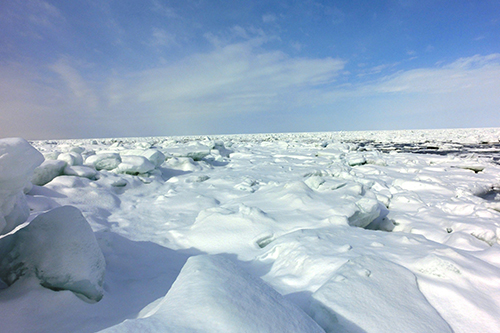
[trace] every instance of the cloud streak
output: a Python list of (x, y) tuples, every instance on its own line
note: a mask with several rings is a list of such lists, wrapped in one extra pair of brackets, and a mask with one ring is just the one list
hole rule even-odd
[[(313, 131), (347, 129), (438, 127), (454, 126), (457, 119), (474, 120), (473, 114), (491, 118), (500, 103), (500, 54), (464, 58), (439, 66), (402, 71), (374, 80), (352, 84), (344, 82), (355, 74), (346, 74), (346, 59), (292, 57), (280, 51), (267, 50), (263, 47), (264, 37), (258, 36), (238, 42), (217, 43), (211, 51), (192, 55), (173, 63), (141, 71), (95, 73), (91, 66), (83, 67), (76, 61), (64, 56), (41, 71), (18, 64), (2, 66), (0, 72), (2, 123), (7, 124), (1, 136), (24, 132), (27, 138), (56, 138), (52, 133), (58, 133), (63, 137), (173, 135), (211, 133), (248, 133), (244, 119), (253, 121), (253, 132), (265, 131), (269, 127), (265, 119), (276, 119), (286, 115), (289, 130)], [(35, 122), (19, 123), (19, 114), (36, 114), (41, 118)], [(242, 119), (228, 128), (229, 119)], [(437, 113), (442, 117), (428, 118)], [(262, 116), (262, 125), (257, 121)]]
[(210, 53), (194, 55), (172, 65), (132, 74), (128, 77), (121, 77), (113, 84), (122, 88), (114, 91), (123, 98), (114, 98), (114, 102), (128, 104), (132, 99), (159, 111), (177, 114), (193, 115), (205, 112), (219, 114), (235, 112), (262, 111), (282, 103), (285, 98), (293, 99), (293, 95), (299, 91), (333, 82), (345, 65), (345, 61), (331, 58), (318, 59), (292, 58), (281, 52), (258, 51), (251, 41), (232, 44), (217, 48)]

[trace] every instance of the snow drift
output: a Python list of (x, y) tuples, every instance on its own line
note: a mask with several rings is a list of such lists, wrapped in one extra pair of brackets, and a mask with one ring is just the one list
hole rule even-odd
[(186, 332), (305, 332), (311, 333), (324, 331), (312, 319), (299, 308), (270, 287), (261, 280), (250, 275), (233, 262), (220, 255), (197, 255), (189, 258), (166, 296), (145, 312), (141, 318), (130, 320), (102, 332), (128, 332), (151, 331)]

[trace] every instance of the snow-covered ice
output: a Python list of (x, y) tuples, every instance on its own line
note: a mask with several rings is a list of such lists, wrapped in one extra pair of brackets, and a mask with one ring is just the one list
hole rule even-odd
[(58, 176), (63, 175), (64, 171), (68, 164), (62, 160), (51, 160), (47, 159), (39, 166), (34, 170), (33, 175), (31, 182), (35, 185), (43, 186), (51, 181)]
[[(11, 180), (11, 174), (20, 176), (1, 191), (2, 215), (7, 217), (17, 202), (25, 206), (7, 232), (22, 222), (28, 222), (7, 235), (0, 236), (0, 243), (22, 254), (17, 260), (3, 254), (2, 278), (5, 285), (0, 290), (0, 310), (3, 315), (0, 327), (8, 331), (93, 332), (103, 330), (115, 332), (145, 330), (195, 331), (352, 332), (500, 332), (500, 129), (450, 130), (273, 134), (40, 141), (30, 142), (47, 159), (39, 168), (43, 156), (20, 139), (3, 139), (0, 157), (0, 181)], [(48, 290), (45, 278), (31, 278), (49, 249), (42, 244), (45, 232), (59, 240), (95, 241), (71, 265), (49, 261), (58, 283)], [(92, 305), (76, 296), (85, 292), (70, 289), (60, 278), (63, 267), (77, 281), (87, 280), (104, 297)], [(63, 223), (68, 215), (81, 213), (81, 225), (90, 225), (94, 237), (79, 235), (74, 226)], [(64, 241), (49, 251), (68, 259), (75, 255)], [(37, 229), (40, 219), (60, 223), (63, 231)], [(102, 251), (106, 265), (100, 271), (89, 268)], [(26, 274), (9, 275), (18, 261), (24, 264)], [(25, 250), (26, 234), (36, 240)], [(99, 275), (105, 273), (101, 290)], [(31, 178), (36, 185), (26, 184)]]
[(43, 158), (42, 154), (32, 147), (26, 140), (19, 138), (11, 138), (7, 139), (0, 139), (0, 235), (8, 232), (12, 230), (18, 225), (26, 221), (29, 215), (29, 211), (23, 191), (27, 188), (35, 168), (43, 162)]
[(70, 290), (90, 301), (99, 301), (103, 295), (103, 286), (105, 270), (105, 261), (100, 248), (90, 226), (77, 208), (70, 206), (63, 206), (38, 215), (28, 226), (12, 234), (0, 239), (0, 278), (6, 283), (11, 285), (19, 279), (32, 278), (39, 280), (41, 286), (54, 290)]

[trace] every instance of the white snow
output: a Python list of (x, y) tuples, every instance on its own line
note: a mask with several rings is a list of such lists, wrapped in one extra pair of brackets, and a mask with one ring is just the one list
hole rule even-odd
[(222, 256), (199, 255), (189, 258), (168, 293), (149, 308), (142, 311), (139, 318), (128, 320), (103, 332), (127, 332), (150, 331), (181, 332), (322, 332), (321, 327), (299, 308), (266, 284), (260, 279), (252, 276), (230, 260)]
[(63, 173), (64, 175), (73, 176), (85, 177), (86, 178), (93, 179), (97, 176), (97, 171), (93, 168), (81, 165), (74, 165), (72, 166), (68, 165), (64, 168)]
[(344, 328), (351, 331), (384, 332), (452, 332), (450, 327), (426, 299), (419, 289), (415, 275), (403, 267), (377, 257), (369, 256), (361, 256), (347, 262), (340, 267), (325, 284), (314, 293), (311, 308), (312, 317), (317, 320), (324, 327), (327, 332), (335, 332)]
[[(91, 280), (104, 297), (91, 305), (67, 290), (56, 291), (42, 287), (38, 279), (27, 273), (14, 281), (3, 272), (4, 287), (0, 291), (1, 327), (7, 331), (74, 332), (161, 330), (182, 331), (240, 331), (309, 332), (320, 327), (326, 331), (353, 332), (500, 332), (500, 164), (500, 129), (461, 129), (457, 130), (314, 133), (235, 135), (211, 137), (172, 137), (36, 141), (31, 144), (47, 158), (66, 165), (23, 195), (31, 172), (43, 158), (24, 141), (23, 149), (3, 148), (18, 153), (13, 160), (0, 154), (0, 182), (12, 178), (3, 175), (20, 175), (2, 196), (2, 204), (19, 202), (17, 224), (32, 221), (24, 228), (0, 237), (0, 247), (29, 232), (36, 240), (30, 248), (47, 249), (39, 244), (41, 232), (31, 225), (67, 205), (76, 207), (90, 225), (106, 262), (103, 289), (99, 289), (99, 279)], [(93, 270), (84, 265), (59, 264), (49, 271), (57, 272), (68, 267), (79, 280)], [(33, 272), (37, 256), (37, 252), (25, 260)], [(96, 258), (89, 250), (74, 263)], [(58, 246), (53, 252), (68, 254), (67, 246)], [(62, 238), (72, 239), (70, 225)], [(85, 162), (80, 166), (78, 156)]]

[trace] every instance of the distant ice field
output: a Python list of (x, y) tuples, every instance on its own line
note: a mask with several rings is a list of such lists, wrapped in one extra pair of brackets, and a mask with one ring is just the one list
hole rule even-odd
[[(0, 171), (20, 179), (14, 183), (0, 177), (7, 190), (0, 193), (5, 228), (0, 237), (0, 310), (3, 316), (0, 327), (7, 331), (70, 332), (135, 332), (140, 331), (207, 332), (500, 332), (500, 128), (473, 129), (264, 134), (31, 141), (32, 148), (14, 139), (0, 140)], [(75, 244), (91, 244), (91, 251), (74, 251)], [(86, 229), (84, 238), (70, 236)]]

